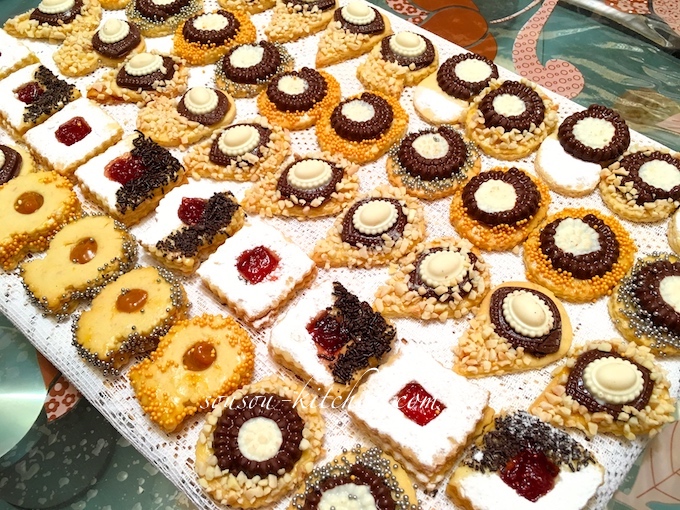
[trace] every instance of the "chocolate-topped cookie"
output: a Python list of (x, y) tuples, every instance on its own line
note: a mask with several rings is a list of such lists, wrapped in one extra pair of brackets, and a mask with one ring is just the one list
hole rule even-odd
[(0, 185), (4, 184), (18, 176), (33, 172), (35, 169), (33, 158), (25, 149), (18, 147), (14, 147), (0, 144)]
[(128, 19), (138, 25), (143, 35), (147, 37), (158, 37), (171, 34), (177, 29), (178, 25), (202, 10), (203, 6), (203, 0), (133, 0), (126, 6), (126, 14)]
[(172, 58), (167, 56), (156, 55), (149, 53), (141, 53), (133, 57), (123, 66), (118, 71), (116, 78), (116, 83), (119, 87), (132, 90), (153, 90), (158, 87), (162, 87), (174, 78), (176, 69), (175, 64)]
[(58, 2), (52, 2), (51, 5), (46, 2), (41, 2), (39, 6), (32, 11), (29, 17), (30, 20), (35, 20), (41, 24), (46, 24), (56, 26), (64, 24), (68, 24), (75, 20), (77, 15), (82, 14), (83, 6), (83, 0), (65, 0)]
[(104, 23), (98, 31), (93, 34), (92, 39), (92, 46), (97, 53), (108, 59), (117, 60), (124, 58), (140, 45), (142, 38), (139, 28), (133, 23), (115, 18), (111, 18)]
[(558, 130), (558, 139), (566, 152), (581, 160), (605, 164), (621, 156), (630, 143), (630, 132), (624, 119), (615, 111), (602, 105), (595, 104), (580, 112), (573, 114), (563, 121)]
[(40, 2), (36, 7), (7, 20), (3, 26), (4, 30), (13, 37), (38, 39), (47, 39), (51, 41), (62, 41), (70, 35), (80, 32), (94, 32), (101, 18), (102, 10), (99, 0), (46, 0)]
[(504, 81), (499, 87), (486, 94), (479, 103), (478, 108), (484, 119), (484, 123), (487, 128), (500, 127), (506, 132), (516, 130), (520, 132), (529, 131), (532, 125), (538, 126), (543, 122), (545, 115), (545, 107), (542, 99), (535, 90), (523, 83), (514, 81)]

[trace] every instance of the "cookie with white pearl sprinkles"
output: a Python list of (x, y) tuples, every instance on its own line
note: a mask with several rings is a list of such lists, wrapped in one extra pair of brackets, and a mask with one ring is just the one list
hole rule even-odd
[(488, 251), (500, 251), (511, 250), (524, 240), (545, 218), (551, 200), (548, 188), (542, 181), (529, 173), (516, 167), (495, 167), (473, 177), (455, 192), (450, 208), (450, 221), (458, 233), (469, 240), (476, 246)]
[(651, 148), (642, 148), (638, 150), (627, 152), (618, 160), (602, 171), (599, 189), (605, 205), (616, 214), (627, 220), (637, 222), (650, 222), (663, 220), (669, 217), (680, 205), (680, 155)]
[(419, 200), (406, 194), (404, 189), (384, 185), (376, 188), (366, 196), (359, 197), (338, 216), (326, 236), (316, 244), (311, 257), (321, 267), (358, 267), (367, 268), (386, 265), (399, 260), (408, 255), (425, 238), (425, 220), (423, 207)]
[(571, 346), (573, 333), (568, 315), (562, 304), (549, 289), (529, 282), (504, 282), (487, 294), (473, 318), (468, 322), (468, 328), (460, 337), (454, 348), (454, 371), (468, 377), (481, 377), (541, 368), (564, 357)]
[(203, 0), (131, 0), (126, 9), (127, 19), (133, 22), (138, 26), (145, 37), (159, 37), (171, 34), (177, 29), (178, 25), (203, 10)]
[(271, 376), (236, 391), (217, 405), (207, 418), (197, 441), (195, 466), (199, 484), (218, 504), (241, 508), (256, 508), (275, 503), (304, 480), (312, 470), (314, 464), (324, 452), (323, 441), (325, 425), (318, 406), (313, 404), (310, 394), (298, 383), (286, 378)]
[(401, 465), (392, 457), (377, 447), (367, 448), (357, 445), (349, 451), (345, 449), (330, 462), (313, 470), (307, 478), (304, 484), (292, 498), (289, 510), (320, 510), (330, 508), (360, 510), (369, 509), (392, 510), (420, 510), (421, 506), (409, 476)]
[(356, 71), (356, 76), (366, 89), (379, 92), (392, 97), (398, 98), (405, 87), (415, 86), (436, 70), (439, 62), (438, 50), (427, 37), (408, 31), (384, 37), (373, 49), (366, 60), (359, 64)]
[(216, 130), (226, 127), (233, 121), (236, 114), (236, 102), (225, 92), (214, 88), (199, 86), (190, 89), (178, 99), (159, 96), (140, 109), (137, 118), (137, 129), (154, 140), (160, 145), (167, 147), (185, 146), (199, 141), (209, 136)]
[(531, 232), (524, 244), (523, 256), (528, 280), (550, 289), (558, 298), (573, 302), (589, 302), (609, 294), (633, 265), (636, 251), (636, 246), (632, 238), (619, 221), (596, 210), (577, 208), (568, 208), (546, 218), (543, 225)]
[(51, 41), (62, 41), (70, 34), (78, 32), (86, 32), (95, 30), (99, 23), (102, 15), (102, 8), (98, 0), (42, 0), (37, 7), (6, 21), (3, 27), (8, 34), (18, 38), (47, 39)]
[(323, 30), (331, 20), (337, 4), (337, 0), (277, 0), (269, 23), (265, 30), (265, 35), (270, 42), (278, 42), (282, 43), (295, 41)]
[(264, 116), (272, 123), (291, 130), (301, 130), (312, 126), (329, 110), (339, 102), (341, 96), (340, 85), (334, 76), (327, 72), (305, 67), (299, 70), (284, 72), (273, 77), (267, 87), (258, 95), (257, 102), (259, 113)]
[(668, 253), (656, 253), (639, 259), (631, 270), (615, 288), (609, 301), (609, 312), (616, 327), (625, 339), (650, 348), (655, 353), (666, 355), (680, 355), (680, 260), (676, 255)]
[(553, 373), (553, 378), (541, 395), (530, 405), (529, 412), (544, 421), (556, 426), (579, 429), (589, 437), (599, 433), (609, 433), (632, 440), (641, 435), (655, 436), (665, 424), (674, 421), (675, 401), (669, 394), (670, 383), (664, 370), (656, 362), (648, 347), (640, 346), (633, 342), (625, 342), (619, 339), (595, 341), (573, 348), (565, 364)]
[(556, 129), (558, 121), (557, 113), (558, 105), (554, 103), (532, 83), (527, 80), (514, 81), (493, 79), (485, 89), (475, 98), (466, 115), (465, 122), (467, 136), (481, 148), (487, 155), (503, 160), (516, 160), (527, 156), (536, 150), (546, 137)]
[(421, 244), (397, 266), (390, 269), (391, 274), (387, 283), (376, 291), (376, 300), (372, 306), (384, 316), (411, 317), (423, 320), (437, 320), (458, 319), (473, 311), (490, 288), (490, 279), (489, 268), (478, 250), (467, 241), (450, 237), (443, 237)]
[(190, 148), (183, 160), (188, 171), (196, 178), (205, 177), (217, 180), (255, 181), (276, 171), (291, 152), (290, 136), (287, 130), (271, 123), (264, 117), (256, 117), (214, 132), (210, 138)]
[(502, 411), (486, 424), (474, 441), (455, 470), (447, 486), (447, 494), (455, 504), (467, 510), (500, 510), (506, 508), (522, 508), (579, 510), (584, 507), (604, 481), (605, 469), (589, 451), (567, 434), (523, 411)]
[(337, 214), (358, 195), (359, 181), (357, 174), (359, 166), (350, 162), (341, 156), (325, 152), (316, 152), (303, 155), (294, 155), (293, 159), (276, 173), (264, 177), (246, 191), (243, 203), (244, 210), (267, 217), (278, 216), (290, 216), (302, 219), (328, 216)]

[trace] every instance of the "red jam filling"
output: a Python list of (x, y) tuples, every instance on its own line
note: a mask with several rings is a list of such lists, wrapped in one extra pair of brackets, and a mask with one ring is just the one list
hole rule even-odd
[(115, 159), (107, 164), (104, 175), (111, 180), (124, 184), (132, 180), (140, 177), (145, 173), (145, 169), (140, 158), (133, 157), (129, 154), (126, 154)]
[(334, 316), (330, 315), (327, 311), (324, 310), (308, 324), (306, 328), (316, 345), (320, 355), (328, 355), (332, 356), (342, 349), (349, 340), (348, 335), (344, 334), (341, 326)]
[(199, 198), (191, 198), (183, 197), (179, 208), (178, 209), (178, 216), (181, 221), (187, 225), (192, 226), (200, 222), (205, 210), (206, 200)]
[(67, 146), (70, 146), (78, 142), (92, 132), (91, 128), (83, 117), (76, 117), (69, 120), (63, 124), (56, 130), (55, 135), (56, 139), (61, 143)]
[(35, 81), (31, 81), (21, 86), (17, 89), (15, 91), (17, 98), (24, 103), (31, 104), (37, 100), (44, 92), (44, 90), (39, 83)]
[(279, 261), (278, 257), (264, 246), (259, 246), (244, 252), (239, 256), (237, 263), (237, 270), (249, 283), (254, 284), (260, 283), (278, 267)]
[(510, 459), (500, 473), (501, 479), (523, 497), (534, 502), (552, 490), (555, 484), (555, 480), (559, 472), (559, 468), (541, 451), (529, 449), (523, 449), (514, 458)]
[(421, 426), (426, 425), (438, 416), (447, 407), (436, 399), (417, 382), (409, 382), (395, 397), (397, 402), (397, 406), (406, 417)]

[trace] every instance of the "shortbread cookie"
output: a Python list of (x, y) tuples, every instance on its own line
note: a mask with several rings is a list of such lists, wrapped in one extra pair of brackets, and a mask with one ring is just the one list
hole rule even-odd
[(294, 67), (293, 59), (282, 44), (265, 41), (260, 41), (256, 43), (244, 44), (233, 47), (218, 62), (215, 69), (215, 81), (218, 86), (226, 90), (234, 97), (254, 97), (264, 90), (268, 85), (273, 76), (286, 72), (292, 71)]
[(277, 0), (269, 23), (265, 30), (265, 35), (270, 42), (291, 42), (318, 32), (324, 29), (332, 19), (334, 10), (337, 6), (336, 0)]
[(337, 282), (327, 281), (305, 292), (295, 307), (279, 320), (271, 330), (269, 338), (269, 351), (273, 359), (308, 383), (310, 388), (322, 394), (332, 395), (336, 404), (353, 393), (358, 385), (363, 384), (375, 369), (387, 360), (396, 340), (396, 328), (379, 313), (373, 311), (368, 303), (361, 300)]
[(324, 239), (318, 241), (311, 256), (320, 267), (358, 267), (367, 268), (386, 265), (401, 259), (413, 251), (425, 236), (425, 222), (423, 206), (418, 199), (406, 195), (404, 189), (383, 185), (373, 190), (369, 195), (358, 198), (339, 215)]
[(93, 72), (101, 66), (118, 67), (127, 57), (145, 50), (145, 42), (138, 27), (133, 23), (115, 18), (108, 18), (99, 28), (96, 32), (76, 32), (68, 36), (54, 53), (53, 58), (61, 73), (67, 76), (76, 77), (84, 76)]
[(243, 226), (245, 214), (231, 192), (227, 190), (225, 183), (202, 178), (200, 181), (191, 180), (186, 184), (175, 188), (164, 196), (155, 212), (137, 233), (138, 240), (149, 252), (165, 266), (187, 273), (192, 272), (227, 239), (235, 234)]
[(498, 79), (498, 69), (492, 61), (480, 55), (473, 53), (463, 53), (449, 58), (442, 64), (437, 72), (429, 75), (415, 87), (413, 97), (413, 105), (415, 110), (426, 122), (437, 125), (449, 123), (454, 124), (463, 124), (468, 109), (473, 98), (489, 85), (490, 79)]
[(329, 463), (314, 469), (307, 478), (304, 484), (293, 497), (289, 510), (303, 510), (309, 508), (363, 508), (364, 500), (369, 508), (374, 507), (402, 509), (420, 509), (420, 503), (409, 476), (400, 464), (377, 447), (367, 449), (357, 445), (349, 451), (345, 449)]
[(43, 123), (27, 131), (24, 136), (24, 140), (40, 165), (70, 178), (75, 169), (120, 140), (124, 131), (117, 121), (91, 100), (82, 97), (70, 103)]
[(33, 158), (28, 151), (21, 147), (17, 146), (9, 146), (0, 144), (0, 185), (7, 183), (10, 180), (20, 175), (24, 175), (36, 171)]
[(140, 133), (136, 133), (129, 136), (78, 168), (75, 174), (85, 194), (112, 216), (129, 226), (138, 222), (145, 216), (155, 209), (160, 199), (174, 187), (185, 182), (185, 171), (179, 161), (168, 151)]
[[(219, 404), (209, 416), (199, 435), (196, 451), (195, 467), (200, 485), (221, 505), (242, 508), (255, 508), (274, 504), (301, 482), (312, 470), (313, 464), (324, 454), (323, 439), (325, 426), (318, 406), (313, 403), (309, 394), (297, 382), (273, 376), (236, 391), (223, 403)], [(268, 484), (262, 484), (261, 480), (267, 480)]]
[(515, 167), (495, 167), (471, 178), (463, 187), (458, 189), (452, 200), (450, 208), (450, 221), (458, 233), (482, 249), (492, 251), (503, 251), (512, 249), (524, 240), (545, 218), (551, 199), (548, 188), (541, 180), (526, 172)]
[(23, 44), (7, 34), (4, 30), (0, 29), (0, 47), (2, 47), (2, 52), (0, 52), (0, 80), (3, 79), (14, 72), (30, 64), (36, 63), (39, 61), (37, 56)]
[(600, 192), (605, 205), (615, 213), (627, 220), (637, 222), (652, 222), (666, 219), (680, 206), (680, 155), (648, 148), (638, 150), (625, 153), (621, 158), (602, 171), (602, 179), (599, 185)]
[(70, 102), (80, 97), (80, 92), (75, 86), (58, 78), (48, 69), (37, 62), (22, 68), (0, 81), (0, 124), (18, 140), (29, 129), (43, 122)]
[(275, 174), (265, 176), (253, 186), (246, 190), (243, 206), (247, 212), (269, 217), (276, 215), (297, 217), (301, 219), (313, 218), (338, 214), (350, 202), (356, 197), (359, 187), (357, 172), (360, 167), (340, 156), (325, 152), (318, 152), (304, 155), (295, 155), (292, 161)]
[(257, 328), (269, 325), (287, 302), (294, 297), (299, 290), (308, 286), (316, 276), (316, 267), (311, 259), (296, 245), (285, 238), (281, 232), (259, 221), (252, 221), (245, 225), (216, 251), (197, 271), (202, 280), (219, 299), (233, 310), (239, 318)]
[(321, 149), (328, 152), (341, 154), (349, 160), (361, 164), (374, 161), (388, 151), (390, 147), (403, 137), (408, 126), (408, 115), (395, 97), (373, 92), (364, 92), (346, 99), (332, 109), (323, 113), (316, 126), (316, 136)]
[(680, 254), (680, 214), (677, 209), (676, 211), (672, 216), (669, 222), (667, 229), (667, 237), (669, 244), (671, 248), (676, 254)]
[(457, 188), (481, 170), (481, 162), (478, 151), (472, 143), (465, 140), (459, 133), (449, 126), (441, 126), (411, 133), (390, 149), (386, 164), (387, 176), (390, 183), (398, 187), (405, 187), (408, 194), (423, 199), (432, 200), (451, 195)]
[(126, 14), (128, 19), (136, 24), (140, 29), (143, 35), (147, 37), (159, 37), (171, 34), (177, 29), (178, 25), (192, 16), (202, 11), (203, 7), (203, 0), (132, 0), (126, 7)]
[(356, 71), (356, 76), (367, 90), (377, 91), (393, 97), (398, 98), (405, 87), (415, 86), (436, 70), (439, 62), (437, 49), (427, 37), (408, 31), (384, 37), (373, 49), (366, 60), (359, 64)]
[(190, 89), (178, 99), (160, 96), (148, 103), (139, 111), (137, 119), (137, 128), (162, 146), (170, 147), (183, 146), (194, 143), (210, 135), (214, 131), (225, 127), (232, 122), (236, 114), (236, 106), (234, 100), (226, 93), (217, 89), (199, 86)]
[(398, 352), (362, 385), (358, 389), (348, 408), (349, 415), (375, 442), (393, 456), (428, 490), (434, 490), (454, 463), (457, 453), (464, 448), (470, 435), (474, 432), (478, 422), (482, 419), (489, 397), (488, 391), (445, 368), (418, 347), (408, 344), (401, 344)]
[(318, 119), (338, 103), (340, 99), (340, 86), (336, 79), (329, 73), (305, 67), (297, 71), (284, 72), (272, 78), (267, 88), (260, 93), (257, 99), (257, 105), (260, 113), (272, 123), (291, 130), (301, 130), (310, 127), (316, 123)]
[(0, 267), (6, 271), (13, 270), (28, 253), (44, 251), (55, 234), (68, 223), (78, 218), (81, 213), (81, 206), (70, 182), (55, 172), (35, 172), (18, 176), (0, 186), (0, 248)]
[(536, 150), (549, 134), (553, 132), (558, 122), (557, 113), (558, 105), (554, 104), (547, 96), (538, 90), (537, 86), (522, 78), (521, 82), (513, 81), (492, 80), (487, 88), (475, 98), (466, 115), (465, 123), (467, 136), (473, 141), (488, 155), (503, 160), (516, 160), (527, 156)]
[(677, 282), (680, 281), (680, 259), (674, 254), (662, 253), (644, 257), (638, 260), (633, 268), (620, 282), (614, 290), (608, 304), (610, 314), (615, 325), (625, 339), (650, 348), (653, 352), (668, 355), (680, 355), (680, 329)]
[(455, 372), (468, 377), (478, 377), (510, 373), (543, 367), (565, 356), (570, 349), (573, 335), (570, 320), (561, 302), (546, 288), (527, 282), (505, 282), (486, 295), (476, 315), (468, 324), (468, 328), (459, 339), (453, 350), (455, 355), (453, 368)]
[(343, 7), (335, 10), (332, 21), (328, 25), (320, 37), (316, 57), (316, 68), (324, 67), (355, 58), (368, 52), (385, 37), (392, 34), (389, 18), (363, 0), (353, 0)]
[(580, 429), (590, 438), (598, 433), (611, 433), (633, 441), (638, 435), (656, 435), (666, 423), (674, 422), (675, 402), (669, 393), (670, 383), (664, 370), (658, 366), (648, 348), (616, 339), (593, 342), (573, 349), (565, 365), (553, 371), (553, 379), (528, 410), (544, 421), (557, 426)]
[(131, 0), (100, 0), (101, 5), (103, 9), (111, 10), (115, 10), (124, 9), (128, 5)]
[(615, 218), (607, 216), (596, 210), (576, 208), (563, 210), (547, 218), (542, 226), (531, 233), (525, 243), (523, 255), (528, 279), (549, 289), (559, 298), (575, 302), (589, 302), (608, 294), (633, 265), (636, 249), (635, 244), (630, 235)]
[(160, 341), (156, 350), (139, 364), (132, 366), (127, 375), (131, 386), (146, 414), (166, 432), (175, 431), (186, 417), (211, 407), (215, 399), (226, 397), (251, 379), (254, 368), (254, 346), (247, 331), (231, 317), (203, 315), (176, 322)]
[(223, 8), (232, 11), (244, 11), (254, 15), (274, 7), (276, 0), (218, 0), (218, 4)]
[(438, 320), (443, 321), (454, 318), (458, 319), (473, 311), (482, 300), (490, 286), (490, 276), (488, 266), (477, 249), (467, 241), (449, 237), (444, 237), (429, 241), (420, 245), (396, 267), (390, 267), (391, 276), (387, 283), (378, 289), (373, 307), (385, 316), (408, 317), (424, 320)]
[(72, 33), (86, 31), (93, 31), (98, 25), (102, 14), (102, 10), (99, 0), (42, 0), (36, 8), (14, 17), (6, 21), (3, 28), (9, 35), (22, 38), (45, 39), (52, 41), (59, 41), (63, 40)]
[(165, 335), (174, 322), (186, 316), (188, 306), (183, 286), (166, 270), (153, 267), (139, 267), (121, 276), (116, 280), (106, 285), (92, 301), (90, 308), (77, 317), (73, 324), (73, 344), (83, 358), (98, 367), (115, 374), (134, 356), (155, 349), (161, 337)]
[(151, 52), (143, 52), (134, 54), (126, 59), (118, 68), (105, 72), (97, 81), (87, 87), (87, 97), (106, 104), (124, 102), (145, 103), (160, 96), (173, 97), (184, 93), (187, 87), (188, 70), (182, 58), (171, 56), (166, 56)]
[(262, 177), (278, 171), (279, 167), (288, 156), (291, 150), (289, 133), (280, 127), (270, 123), (263, 117), (256, 118), (233, 125), (221, 131), (216, 131), (211, 138), (192, 147), (184, 158), (184, 164), (191, 175), (197, 178), (206, 177), (218, 180), (256, 181)]
[(214, 63), (235, 46), (242, 44), (255, 42), (257, 36), (255, 27), (247, 13), (242, 10), (229, 11), (223, 10), (213, 12), (196, 14), (179, 25), (173, 37), (173, 53), (184, 59), (191, 65), (205, 65)]
[(26, 289), (33, 298), (35, 303), (48, 313), (69, 314), (77, 305), (79, 300), (92, 298), (109, 282), (114, 280), (134, 267), (137, 255), (137, 244), (134, 238), (122, 224), (107, 216), (96, 215), (83, 217), (70, 223), (57, 233), (50, 243), (44, 258), (27, 261), (21, 265), (21, 275)]
[(605, 470), (588, 450), (567, 434), (522, 411), (500, 413), (478, 436), (455, 470), (447, 486), (447, 494), (456, 505), (467, 510), (500, 510), (506, 508), (521, 508), (579, 510), (585, 507), (604, 480)]

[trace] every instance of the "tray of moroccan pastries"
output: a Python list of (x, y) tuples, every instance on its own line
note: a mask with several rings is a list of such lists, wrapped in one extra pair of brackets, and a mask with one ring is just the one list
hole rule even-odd
[(585, 109), (360, 0), (71, 0), (43, 0), (37, 7), (6, 21), (0, 36), (0, 262), (4, 313), (141, 452), (201, 508), (354, 509), (540, 508), (603, 508), (649, 438), (672, 420), (680, 377), (680, 268), (679, 251), (680, 158), (630, 129), (616, 112), (598, 104)]

